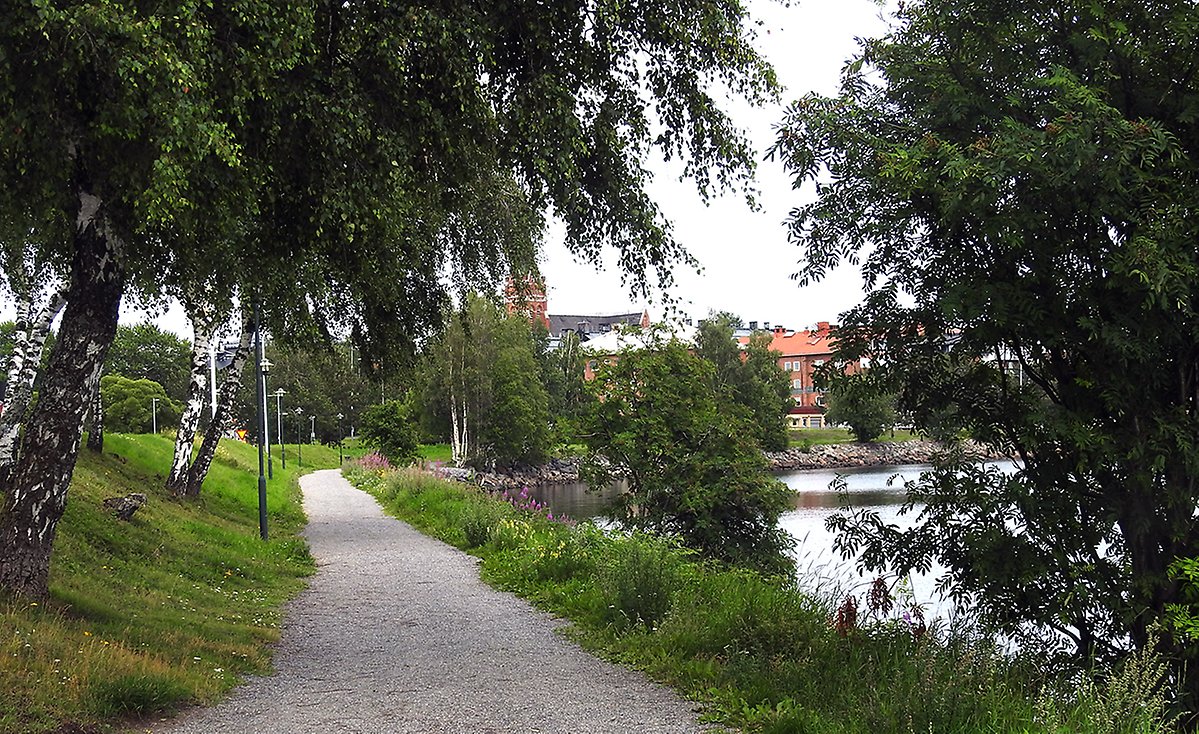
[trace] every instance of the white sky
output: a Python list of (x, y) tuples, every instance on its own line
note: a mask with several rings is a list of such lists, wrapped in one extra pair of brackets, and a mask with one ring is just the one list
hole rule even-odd
[[(677, 267), (674, 294), (686, 314), (698, 319), (715, 310), (731, 311), (746, 321), (766, 322), (801, 329), (821, 321), (837, 321), (837, 315), (860, 302), (863, 288), (855, 268), (841, 268), (819, 283), (801, 289), (789, 276), (796, 271), (799, 249), (788, 241), (783, 222), (790, 208), (815, 195), (811, 186), (796, 192), (780, 163), (761, 160), (756, 176), (761, 210), (752, 212), (739, 194), (729, 193), (706, 208), (690, 182), (679, 182), (677, 172), (669, 172), (659, 160), (648, 164), (658, 175), (650, 191), (674, 226), (675, 237), (701, 262), (702, 274)], [(747, 132), (761, 159), (773, 140), (773, 125), (781, 119), (785, 105), (809, 92), (836, 93), (842, 66), (857, 51), (856, 37), (878, 36), (887, 28), (883, 9), (874, 0), (803, 0), (789, 8), (771, 0), (751, 0), (754, 15), (765, 23), (759, 34), (759, 48), (775, 68), (785, 89), (780, 106), (755, 110), (744, 104), (729, 108), (737, 124)], [(574, 260), (564, 244), (560, 226), (548, 232), (541, 270), (548, 285), (549, 314), (618, 313), (647, 307), (655, 320), (664, 314), (661, 304), (634, 302), (622, 287), (614, 255), (606, 260), (612, 266), (599, 273), (591, 266)]]
[[(789, 276), (795, 271), (799, 250), (788, 242), (783, 222), (789, 209), (814, 194), (810, 188), (795, 192), (780, 163), (761, 161), (756, 178), (761, 210), (751, 211), (737, 192), (716, 198), (706, 208), (690, 182), (678, 182), (678, 173), (657, 160), (646, 163), (657, 176), (649, 190), (673, 224), (675, 236), (700, 262), (702, 274), (676, 267), (674, 295), (685, 314), (700, 319), (713, 310), (731, 311), (747, 321), (765, 322), (801, 329), (821, 321), (832, 321), (862, 298), (861, 281), (852, 267), (835, 271), (821, 283), (801, 289)], [(801, 0), (787, 8), (776, 0), (750, 0), (754, 16), (765, 24), (759, 29), (759, 48), (774, 66), (785, 89), (782, 104), (759, 110), (740, 104), (728, 108), (762, 159), (786, 104), (810, 91), (835, 93), (842, 65), (858, 48), (854, 38), (880, 35), (887, 25), (878, 0)], [(562, 227), (550, 226), (540, 264), (547, 281), (550, 314), (604, 314), (649, 309), (652, 319), (664, 316), (661, 304), (634, 302), (621, 284), (614, 257), (606, 259), (610, 266), (600, 271), (575, 261), (564, 245)], [(153, 320), (162, 327), (190, 338), (190, 328), (177, 305)], [(122, 323), (139, 323), (146, 315), (127, 303), (122, 312)], [(11, 303), (0, 304), (0, 319), (13, 317)]]

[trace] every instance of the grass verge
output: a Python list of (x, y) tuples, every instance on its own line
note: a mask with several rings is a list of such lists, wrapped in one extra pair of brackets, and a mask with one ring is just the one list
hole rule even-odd
[[(257, 453), (254, 447), (235, 441), (222, 441), (200, 499), (174, 500), (162, 487), (172, 456), (171, 436), (107, 434), (103, 456), (82, 450), (74, 475), (65, 514), (60, 524), (51, 564), (51, 599), (43, 605), (20, 599), (0, 599), (0, 731), (9, 734), (109, 731), (133, 718), (150, 716), (188, 703), (208, 703), (218, 698), (245, 674), (269, 671), (271, 642), (277, 639), (281, 604), (301, 589), (314, 564), (298, 532), (304, 523), (297, 480), (300, 470), (291, 460), (284, 471), (277, 457), (268, 490), (270, 542), (259, 540), (257, 521)], [(142, 491), (150, 500), (128, 523), (119, 521), (101, 505), (104, 498)], [(304, 446), (304, 470), (337, 466), (337, 448)]]
[(351, 481), (374, 494), (389, 511), (434, 536), (480, 557), (482, 578), (574, 622), (567, 635), (604, 657), (644, 671), (704, 705), (706, 719), (749, 732), (827, 732), (835, 734), (937, 732), (1165, 732), (1164, 703), (1147, 686), (1133, 684), (1160, 676), (1152, 661), (1142, 660), (1104, 683), (1062, 681), (1031, 659), (1010, 659), (971, 629), (928, 628), (885, 594), (833, 604), (801, 592), (791, 585), (743, 570), (712, 565), (661, 538), (604, 531), (588, 523), (575, 526), (547, 520), (545, 510), (530, 513), (481, 491), (411, 471), (346, 468)]
[[(852, 443), (856, 440), (847, 428), (809, 428), (789, 431), (789, 444), (791, 448), (809, 448), (813, 446)], [(875, 442), (902, 442), (916, 440), (922, 440), (922, 437), (906, 430), (887, 430)]]

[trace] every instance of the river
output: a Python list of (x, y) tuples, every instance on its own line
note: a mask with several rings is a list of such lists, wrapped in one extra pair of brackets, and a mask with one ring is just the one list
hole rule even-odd
[[(842, 559), (833, 546), (834, 534), (825, 528), (826, 519), (846, 506), (876, 511), (886, 523), (907, 529), (918, 515), (919, 507), (905, 515), (899, 515), (904, 500), (903, 481), (917, 478), (928, 465), (899, 466), (786, 472), (775, 475), (795, 491), (794, 508), (780, 517), (780, 525), (796, 540), (795, 553), (800, 584), (824, 596), (840, 598), (849, 593), (861, 594), (874, 577), (864, 577), (855, 570), (853, 560)], [(607, 505), (620, 490), (613, 487), (590, 493), (583, 483), (562, 483), (532, 488), (531, 492), (539, 501), (546, 502), (555, 514), (565, 514), (575, 519), (604, 518)], [(922, 605), (931, 616), (943, 616), (951, 610), (950, 605), (936, 595), (935, 583), (944, 568), (934, 567), (929, 574), (914, 576), (905, 583), (913, 601)], [(844, 496), (829, 488), (838, 475), (845, 477), (846, 491)], [(1013, 465), (1009, 462), (1002, 462), (1003, 469), (1009, 470)]]

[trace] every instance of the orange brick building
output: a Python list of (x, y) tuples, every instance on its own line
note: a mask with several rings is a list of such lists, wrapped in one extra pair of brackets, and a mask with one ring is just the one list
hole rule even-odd
[[(819, 322), (814, 330), (790, 331), (781, 327), (775, 327), (771, 332), (772, 338), (770, 349), (779, 352), (778, 365), (791, 379), (791, 394), (795, 404), (788, 418), (790, 429), (825, 427), (824, 412), (824, 393), (814, 385), (814, 373), (817, 368), (832, 358), (835, 345), (835, 327), (826, 322)], [(749, 342), (749, 336), (738, 338), (743, 345)], [(860, 367), (855, 364), (849, 367), (849, 372), (856, 372)]]

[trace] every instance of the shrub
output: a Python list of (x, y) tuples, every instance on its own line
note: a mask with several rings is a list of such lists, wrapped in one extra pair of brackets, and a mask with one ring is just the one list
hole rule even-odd
[(667, 546), (665, 542), (648, 536), (637, 534), (613, 545), (607, 562), (600, 566), (598, 583), (609, 603), (609, 621), (619, 625), (657, 627), (669, 612), (679, 580), (679, 552)]
[(375, 447), (394, 465), (404, 465), (412, 463), (418, 456), (418, 431), (408, 403), (401, 401), (390, 401), (370, 407), (362, 416), (361, 431), (366, 442)]
[(460, 521), (467, 547), (473, 548), (485, 545), (491, 540), (494, 531), (503, 516), (501, 508), (494, 501), (479, 501), (470, 504), (463, 512)]

